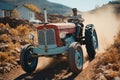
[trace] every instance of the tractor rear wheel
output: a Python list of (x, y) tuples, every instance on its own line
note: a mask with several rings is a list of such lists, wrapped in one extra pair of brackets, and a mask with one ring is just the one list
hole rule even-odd
[(69, 50), (68, 57), (69, 65), (69, 66), (72, 72), (77, 74), (82, 71), (83, 65), (83, 52), (80, 44), (76, 42), (74, 42), (70, 45)]
[(85, 39), (86, 47), (90, 60), (94, 59), (96, 52), (98, 49), (98, 40), (96, 30), (94, 29), (94, 25), (92, 24), (90, 24), (86, 26), (85, 33)]
[(29, 73), (33, 72), (36, 68), (38, 61), (38, 57), (32, 57), (31, 54), (33, 54), (32, 49), (35, 47), (32, 45), (28, 45), (24, 47), (21, 52), (20, 57), (21, 66), (22, 68), (25, 72)]

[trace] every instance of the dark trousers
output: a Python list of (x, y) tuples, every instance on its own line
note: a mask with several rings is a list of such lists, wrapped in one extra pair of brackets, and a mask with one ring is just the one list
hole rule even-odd
[(84, 26), (81, 22), (79, 26), (77, 24), (76, 27), (75, 38), (78, 42), (78, 39), (82, 37), (83, 33), (83, 26)]

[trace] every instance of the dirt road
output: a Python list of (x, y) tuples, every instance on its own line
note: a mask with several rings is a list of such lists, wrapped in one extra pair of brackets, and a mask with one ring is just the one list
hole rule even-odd
[(1, 75), (2, 76), (2, 80), (60, 80), (58, 79), (67, 80), (73, 79), (78, 75), (71, 74), (73, 73), (66, 70), (70, 70), (68, 68), (68, 64), (66, 60), (64, 59), (58, 59), (60, 60), (48, 58), (42, 57), (39, 58), (39, 63), (37, 67), (37, 69), (34, 73), (30, 74), (26, 74), (19, 65), (9, 73), (5, 73), (3, 76)]
[[(31, 74), (28, 74), (24, 72), (20, 65), (19, 65), (14, 69), (10, 72), (8, 73), (3, 74), (5, 75), (0, 74), (0, 78), (1, 76), (0, 80), (62, 80), (60, 79), (65, 80), (72, 80), (78, 75), (73, 74), (69, 69), (67, 59), (66, 57), (58, 58), (52, 58), (40, 57), (38, 63), (37, 68), (35, 72)], [(85, 57), (84, 64), (85, 62), (84, 67), (83, 69), (85, 69), (89, 63), (87, 54), (84, 54)]]

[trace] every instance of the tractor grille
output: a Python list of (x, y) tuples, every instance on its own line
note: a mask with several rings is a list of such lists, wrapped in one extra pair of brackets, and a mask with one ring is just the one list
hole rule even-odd
[(54, 29), (47, 29), (45, 30), (39, 30), (38, 33), (38, 39), (39, 45), (51, 45), (56, 44), (55, 33)]

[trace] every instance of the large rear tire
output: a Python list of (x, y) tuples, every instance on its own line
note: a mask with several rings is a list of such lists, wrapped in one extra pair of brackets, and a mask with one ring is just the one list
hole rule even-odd
[(80, 44), (76, 42), (74, 42), (70, 45), (69, 49), (68, 58), (70, 70), (74, 73), (78, 74), (78, 73), (82, 71), (83, 65), (83, 52)]
[(94, 29), (94, 25), (92, 24), (90, 24), (86, 26), (85, 32), (85, 36), (86, 48), (90, 59), (94, 59), (96, 53), (98, 49), (98, 40), (96, 30)]
[(32, 45), (26, 45), (22, 50), (20, 55), (20, 59), (21, 65), (22, 68), (25, 72), (30, 73), (34, 71), (35, 71), (38, 61), (38, 57), (32, 57), (31, 54), (33, 54), (32, 49), (35, 47)]

